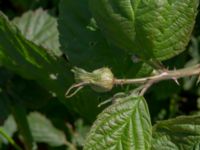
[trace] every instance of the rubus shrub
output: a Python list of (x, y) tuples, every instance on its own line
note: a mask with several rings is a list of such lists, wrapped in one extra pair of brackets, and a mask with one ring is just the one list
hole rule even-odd
[[(46, 149), (66, 149), (74, 150), (78, 149), (91, 150), (200, 150), (200, 123), (199, 106), (195, 104), (196, 110), (191, 114), (181, 109), (182, 96), (189, 91), (198, 98), (199, 96), (198, 77), (200, 73), (199, 52), (200, 35), (198, 29), (198, 14), (199, 0), (87, 0), (61, 0), (58, 8), (54, 8), (50, 13), (42, 8), (26, 11), (22, 16), (10, 19), (1, 11), (0, 16), (0, 77), (0, 124), (0, 148), (7, 149), (5, 145), (9, 143), (17, 150), (25, 149), (27, 150), (42, 149), (41, 143), (46, 143)], [(83, 120), (92, 123), (90, 131), (88, 125), (84, 125), (76, 116), (81, 116)], [(75, 123), (70, 124), (70, 116)], [(168, 109), (164, 109), (163, 105), (167, 105)], [(28, 7), (27, 3), (20, 2), (27, 5), (20, 6)], [(36, 7), (38, 3), (31, 2)], [(68, 117), (68, 123), (64, 122)], [(166, 99), (171, 100), (166, 103)], [(57, 3), (52, 1), (53, 5)]]

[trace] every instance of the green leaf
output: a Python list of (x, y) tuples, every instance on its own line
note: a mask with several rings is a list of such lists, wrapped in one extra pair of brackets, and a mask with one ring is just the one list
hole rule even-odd
[[(110, 67), (113, 73), (116, 77), (125, 77), (144, 76), (152, 72), (152, 68), (146, 64), (141, 62), (133, 63), (131, 59), (131, 56), (107, 43), (105, 39), (97, 26), (89, 10), (88, 1), (82, 0), (61, 0), (59, 7), (59, 16), (58, 25), (60, 36), (61, 48), (71, 64), (79, 67), (84, 69), (88, 71), (92, 71), (104, 67)], [(86, 116), (90, 121), (95, 119), (97, 114), (103, 109), (96, 106), (103, 101), (111, 96), (113, 91), (110, 93), (100, 94), (95, 92), (88, 88), (84, 88), (84, 89), (71, 99), (77, 107), (77, 110), (83, 114), (87, 114)], [(76, 9), (76, 13), (74, 12)]]
[(9, 90), (8, 91), (5, 87), (4, 90), (3, 88), (4, 92), (8, 92), (12, 90), (16, 95), (20, 97), (20, 101), (25, 108), (32, 109), (40, 109), (47, 105), (52, 99), (55, 99), (47, 90), (36, 82), (32, 80), (27, 80), (22, 78), (18, 76), (14, 76), (11, 80), (4, 85), (4, 87), (9, 86)]
[(1, 111), (0, 116), (0, 124), (1, 126), (9, 115), (10, 112), (9, 107), (9, 102), (7, 98), (6, 98), (4, 93), (3, 92), (1, 88), (0, 89), (0, 113)]
[(40, 85), (44, 87), (56, 96), (61, 100), (65, 100), (64, 94), (67, 88), (72, 82), (72, 77), (70, 72), (69, 74), (69, 69), (66, 64), (66, 63), (62, 58), (58, 58), (54, 56), (48, 54), (44, 48), (40, 47), (29, 41), (24, 38), (21, 34), (15, 27), (15, 26), (8, 21), (5, 16), (1, 12), (0, 17), (0, 61), (4, 67), (20, 75), (25, 78), (37, 81)]
[(182, 116), (177, 118), (158, 122), (153, 128), (153, 137), (152, 150), (191, 150), (199, 150), (200, 148), (200, 116)]
[(199, 0), (132, 0), (90, 0), (90, 4), (94, 17), (102, 31), (108, 40), (118, 47), (131, 53), (136, 54), (145, 60), (150, 59), (165, 60), (177, 55), (183, 51), (188, 43), (195, 21)]
[(29, 40), (35, 43), (36, 44), (41, 46), (45, 48), (50, 52), (48, 53), (52, 53), (57, 56), (61, 56), (62, 54), (61, 50), (60, 52), (59, 34), (57, 28), (57, 21), (54, 17), (49, 15), (47, 11), (44, 11), (43, 9), (39, 9), (35, 11), (29, 11), (24, 14), (20, 17), (14, 18), (13, 23), (16, 24), (16, 25), (21, 32), (24, 37)]
[[(60, 36), (60, 40), (63, 52), (66, 54), (71, 64), (82, 68), (86, 70), (91, 71), (103, 67), (107, 67), (111, 68), (113, 73), (117, 76), (128, 76), (127, 71), (133, 77), (140, 71), (143, 66), (147, 70), (147, 74), (152, 71), (150, 67), (140, 62), (134, 64), (131, 60), (132, 55), (128, 55), (124, 52), (108, 43), (102, 34), (95, 21), (92, 17), (92, 15), (89, 10), (88, 1), (82, 0), (77, 1), (71, 0), (62, 0), (60, 4), (59, 26)], [(73, 12), (76, 10), (76, 13)]]
[(13, 75), (13, 74), (0, 66), (0, 126), (2, 125), (8, 116), (10, 112), (9, 107), (9, 101), (5, 95), (4, 86), (5, 88), (6, 82), (7, 84), (10, 79), (11, 81), (11, 79)]
[(37, 112), (34, 112), (29, 114), (28, 119), (31, 131), (32, 134), (35, 141), (39, 143), (45, 143), (50, 145), (51, 146), (58, 146), (65, 145), (66, 143), (66, 138), (64, 133), (60, 130), (54, 127), (52, 123), (46, 117), (41, 114)]
[(148, 107), (144, 98), (139, 96), (129, 95), (129, 96), (116, 99), (114, 104), (110, 106), (106, 109), (99, 115), (90, 132), (86, 140), (84, 150), (101, 150), (105, 149), (114, 150), (128, 150), (132, 149), (139, 150), (149, 150), (151, 145), (151, 123), (149, 114)]
[[(80, 98), (81, 92), (79, 96), (71, 100), (66, 100), (65, 93), (69, 87), (73, 84), (73, 77), (70, 71), (69, 67), (62, 57), (57, 58), (56, 56), (50, 55), (46, 51), (46, 49), (36, 45), (30, 41), (24, 38), (23, 36), (16, 28), (13, 24), (9, 22), (3, 14), (0, 14), (0, 63), (6, 68), (16, 73), (26, 79), (34, 80), (47, 90), (52, 96), (56, 97), (66, 105), (69, 109), (79, 113), (80, 114), (90, 121), (94, 119), (99, 110), (96, 106), (98, 105), (99, 101), (94, 101), (94, 98), (89, 100), (95, 102), (91, 103), (87, 100), (89, 99), (84, 99)], [(84, 94), (84, 96), (89, 97), (91, 90), (89, 94)], [(94, 94), (98, 100), (97, 94)]]
[[(66, 145), (66, 138), (64, 133), (60, 130), (54, 127), (50, 120), (48, 119), (43, 115), (37, 112), (33, 112), (28, 115), (28, 122), (30, 127), (31, 133), (33, 137), (35, 142), (41, 143), (45, 143), (50, 145), (51, 146), (57, 146)], [(15, 121), (13, 117), (11, 116), (9, 116), (2, 127), (5, 133), (11, 137), (13, 136), (13, 135), (17, 130), (17, 126)], [(2, 139), (4, 143), (8, 143), (7, 140), (6, 140), (0, 136), (0, 142)]]

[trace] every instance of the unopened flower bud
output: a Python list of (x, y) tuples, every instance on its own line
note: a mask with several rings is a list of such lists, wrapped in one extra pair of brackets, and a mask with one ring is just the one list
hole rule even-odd
[(110, 91), (113, 87), (114, 81), (114, 77), (110, 69), (105, 67), (106, 68), (101, 68), (93, 71), (92, 73), (94, 77), (93, 82), (91, 85), (92, 89), (93, 89), (98, 92), (105, 92)]
[(105, 67), (103, 68), (98, 69), (93, 71), (94, 72), (88, 72), (80, 68), (77, 68), (77, 67), (72, 70), (74, 72), (75, 76), (75, 78), (76, 82), (81, 83), (79, 82), (88, 83), (91, 87), (91, 88), (97, 92), (105, 92), (110, 91), (113, 87), (114, 81), (114, 77), (110, 69)]

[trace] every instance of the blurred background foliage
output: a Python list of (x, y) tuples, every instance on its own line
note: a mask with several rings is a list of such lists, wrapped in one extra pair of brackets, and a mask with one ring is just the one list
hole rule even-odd
[[(49, 85), (45, 81), (46, 87), (37, 82), (43, 79), (34, 77), (27, 73), (28, 78), (21, 76), (20, 67), (17, 72), (7, 67), (0, 61), (0, 131), (5, 132), (7, 136), (12, 137), (18, 146), (25, 148), (29, 146), (24, 144), (26, 140), (33, 141), (35, 146), (42, 150), (62, 150), (71, 149), (69, 150), (81, 149), (86, 135), (97, 114), (104, 108), (98, 108), (97, 106), (100, 102), (110, 97), (117, 91), (128, 91), (131, 87), (120, 87), (116, 88), (111, 92), (104, 94), (99, 94), (87, 88), (76, 96), (68, 101), (61, 96), (56, 97), (55, 93), (47, 90)], [(68, 61), (66, 53), (70, 55), (72, 64), (90, 70), (110, 64), (114, 74), (118, 77), (133, 77), (144, 76), (150, 73), (151, 69), (141, 63), (132, 64), (130, 56), (126, 56), (123, 52), (113, 47), (116, 51), (112, 52), (101, 35), (98, 29), (90, 19), (90, 13), (85, 10), (85, 5), (78, 1), (71, 3), (68, 1), (64, 1), (54, 0), (0, 0), (0, 10), (11, 20), (15, 23), (27, 39), (47, 49), (47, 53), (51, 56), (56, 56), (62, 61), (57, 64), (63, 64), (63, 61)], [(196, 85), (197, 77), (181, 78), (179, 87), (172, 81), (164, 81), (154, 85), (145, 96), (148, 102), (153, 124), (157, 121), (175, 117), (179, 115), (200, 113), (200, 88)], [(186, 51), (180, 55), (176, 57), (164, 62), (165, 66), (171, 69), (176, 69), (181, 68), (199, 63), (200, 59), (200, 13), (197, 17), (195, 28)], [(72, 74), (68, 71), (67, 73), (62, 73), (71, 65), (62, 66), (60, 74), (67, 75), (63, 79), (67, 78), (69, 82), (62, 90), (65, 91), (73, 82)], [(9, 143), (7, 139), (0, 134), (0, 149), (5, 150), (13, 149), (13, 145)], [(57, 25), (60, 32), (60, 39), (55, 37), (58, 37), (57, 32), (49, 34), (49, 30), (54, 30)], [(47, 20), (42, 25), (37, 22), (42, 15), (42, 20)], [(28, 33), (28, 27), (37, 29), (34, 32)], [(87, 27), (90, 31), (84, 28), (85, 22), (90, 22)], [(45, 46), (44, 38), (48, 38), (48, 42)], [(38, 17), (33, 13), (37, 9)], [(81, 22), (77, 22), (76, 18), (81, 18)], [(31, 136), (22, 134), (30, 132)], [(108, 57), (116, 57), (112, 61)], [(95, 54), (90, 50), (96, 49)], [(24, 16), (23, 14), (28, 11), (30, 12)], [(100, 45), (96, 44), (95, 41), (99, 41)], [(67, 13), (70, 17), (64, 17)], [(24, 115), (28, 119), (20, 117)], [(23, 127), (19, 127), (20, 121)], [(32, 137), (25, 140), (24, 137)], [(48, 26), (41, 26), (50, 23)], [(34, 22), (34, 17), (38, 20)], [(23, 28), (25, 23), (27, 28)], [(49, 48), (49, 43), (53, 43)], [(122, 60), (121, 64), (117, 60)], [(59, 87), (61, 83), (55, 85)], [(14, 118), (11, 114), (15, 113)], [(95, 61), (100, 62), (102, 63), (95, 63)], [(141, 67), (146, 69), (140, 70)], [(46, 27), (46, 31), (42, 30)], [(91, 32), (91, 30), (95, 30), (95, 32)], [(52, 71), (56, 70), (52, 67)]]

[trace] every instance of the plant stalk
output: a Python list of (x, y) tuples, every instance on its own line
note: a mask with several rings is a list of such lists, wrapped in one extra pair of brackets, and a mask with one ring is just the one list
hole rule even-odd
[[(120, 79), (114, 78), (112, 81), (112, 87), (115, 85), (119, 85), (136, 84), (144, 84), (141, 86), (141, 90), (139, 95), (144, 95), (147, 90), (154, 84), (161, 81), (166, 80), (173, 80), (179, 85), (178, 79), (180, 78), (192, 76), (196, 75), (200, 75), (200, 64), (197, 64), (197, 65), (181, 69), (177, 70), (166, 70), (168, 69), (159, 70), (158, 74), (152, 76), (140, 78), (132, 79)], [(66, 93), (66, 97), (69, 98), (73, 96), (81, 89), (85, 86), (88, 85), (92, 84), (87, 82), (86, 83), (82, 82), (81, 82), (74, 85), (72, 85)], [(69, 96), (70, 91), (74, 88), (77, 88), (77, 90), (71, 94)], [(197, 83), (199, 82), (198, 80)], [(110, 90), (113, 88), (109, 89)]]
[(141, 78), (135, 79), (115, 79), (114, 82), (115, 85), (119, 85), (134, 84), (138, 84), (151, 83), (153, 84), (160, 81), (165, 80), (170, 80), (168, 79), (176, 80), (180, 78), (185, 77), (196, 75), (200, 75), (200, 64), (190, 67), (182, 69), (176, 70), (174, 70), (170, 71), (172, 70), (167, 71), (167, 70), (157, 75), (152, 76), (148, 77)]
[(7, 135), (8, 134), (4, 132), (2, 128), (0, 128), (0, 135), (2, 135), (13, 147), (17, 150), (22, 150), (15, 142), (12, 138)]

